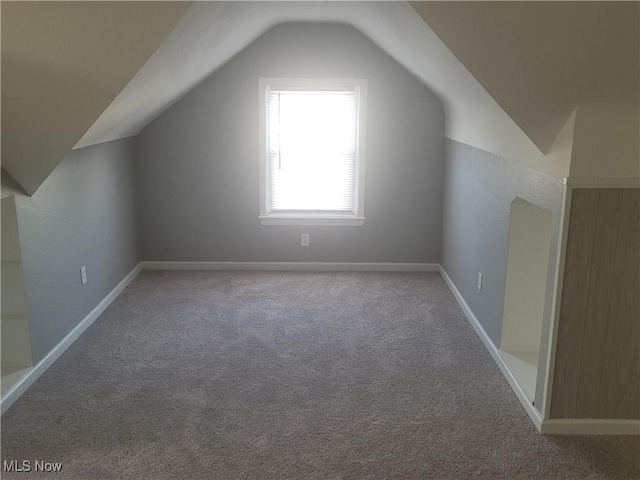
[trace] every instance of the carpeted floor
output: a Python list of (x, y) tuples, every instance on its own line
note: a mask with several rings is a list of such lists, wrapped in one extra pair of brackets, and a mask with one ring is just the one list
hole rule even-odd
[(2, 460), (63, 462), (62, 474), (4, 473), (2, 478), (261, 479), (413, 478), (418, 479), (640, 479), (640, 439), (636, 437), (547, 437), (539, 435), (437, 273), (144, 272), (2, 418)]

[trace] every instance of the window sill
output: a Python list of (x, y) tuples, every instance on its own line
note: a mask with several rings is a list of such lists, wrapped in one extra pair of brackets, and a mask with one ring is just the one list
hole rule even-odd
[(261, 225), (302, 226), (360, 226), (364, 225), (366, 218), (357, 216), (339, 215), (320, 215), (306, 216), (287, 214), (273, 214), (271, 215), (258, 217)]

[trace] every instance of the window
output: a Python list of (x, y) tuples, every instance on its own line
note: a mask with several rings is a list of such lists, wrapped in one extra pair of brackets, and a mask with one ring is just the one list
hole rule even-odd
[(260, 97), (260, 222), (264, 225), (364, 225), (364, 129), (366, 114), (366, 93), (367, 81), (363, 79), (287, 79), (261, 78), (259, 82)]

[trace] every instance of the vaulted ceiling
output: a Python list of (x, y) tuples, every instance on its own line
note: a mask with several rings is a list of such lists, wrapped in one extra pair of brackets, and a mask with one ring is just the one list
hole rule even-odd
[(509, 115), (530, 137), (543, 152), (547, 152), (576, 107), (593, 101), (602, 102), (615, 97), (630, 98), (630, 94), (637, 95), (639, 87), (638, 58), (640, 2), (575, 2), (571, 1), (531, 2), (430, 2), (412, 2), (412, 6), (431, 28)]
[(571, 145), (576, 108), (583, 104), (604, 103), (617, 96), (623, 103), (638, 96), (638, 25), (640, 10), (638, 2), (413, 2), (412, 7), (404, 2), (195, 2), (79, 2), (1, 2), (2, 23), (2, 165), (32, 195), (69, 150), (134, 135), (242, 49), (276, 24), (293, 21), (343, 22), (356, 27), (420, 79), (440, 97), (445, 108), (447, 137), (511, 158), (517, 158), (531, 166), (557, 176), (568, 175), (569, 157), (557, 154), (559, 141)]
[(155, 51), (187, 10), (191, 2), (13, 2), (1, 1), (1, 18), (2, 165), (29, 194), (33, 194), (60, 161), (72, 148)]
[(152, 120), (255, 39), (277, 24), (287, 22), (339, 22), (354, 26), (414, 74), (439, 96), (445, 106), (446, 136), (512, 158), (518, 154), (533, 166), (544, 166), (544, 156), (429, 28), (407, 2), (202, 2), (193, 6), (163, 44), (77, 144), (77, 148), (136, 134)]

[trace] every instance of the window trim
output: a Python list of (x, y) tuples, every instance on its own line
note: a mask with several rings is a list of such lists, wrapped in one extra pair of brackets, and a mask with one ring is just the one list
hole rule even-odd
[[(274, 78), (260, 77), (259, 82), (259, 185), (260, 207), (258, 219), (262, 225), (339, 226), (362, 226), (366, 219), (364, 214), (366, 146), (367, 79), (358, 78)], [(354, 211), (349, 213), (315, 212), (273, 213), (269, 211), (270, 201), (268, 139), (267, 130), (268, 126), (267, 119), (269, 92), (272, 88), (281, 88), (307, 90), (352, 90), (357, 87), (359, 93), (358, 102), (358, 117), (357, 122), (358, 128), (357, 151), (355, 160), (354, 187)]]

